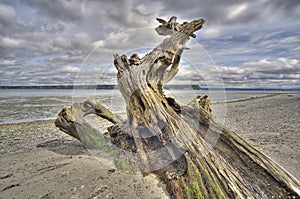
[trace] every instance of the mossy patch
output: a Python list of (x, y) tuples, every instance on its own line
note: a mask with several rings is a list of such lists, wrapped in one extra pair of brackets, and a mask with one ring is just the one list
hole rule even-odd
[(45, 195), (39, 198), (40, 199), (50, 199), (55, 198), (49, 194), (45, 194)]
[(195, 185), (188, 186), (190, 185), (184, 185), (185, 190), (187, 193), (187, 194), (190, 198), (203, 199), (203, 196), (202, 196), (198, 186), (194, 184)]
[(131, 165), (127, 159), (123, 158), (120, 158), (116, 160), (115, 163), (116, 168), (120, 169), (120, 170), (128, 172), (132, 172), (134, 169), (132, 165)]
[(106, 177), (101, 175), (101, 176), (98, 177), (98, 179), (102, 180), (108, 178)]

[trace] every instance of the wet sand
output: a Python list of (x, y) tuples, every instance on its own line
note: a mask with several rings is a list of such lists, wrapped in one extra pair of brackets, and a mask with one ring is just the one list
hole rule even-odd
[[(164, 190), (164, 186), (157, 181), (153, 176), (144, 176), (126, 171), (113, 170), (94, 157), (76, 140), (61, 132), (54, 126), (53, 121), (39, 121), (15, 124), (0, 124), (0, 198), (99, 198), (143, 198), (147, 199), (168, 198)], [(300, 179), (300, 170), (299, 166), (300, 160), (300, 123), (300, 93), (285, 94), (227, 103), (227, 111), (225, 119), (225, 125), (236, 132), (254, 146), (277, 162), (298, 179)], [(213, 110), (221, 106), (216, 104)]]

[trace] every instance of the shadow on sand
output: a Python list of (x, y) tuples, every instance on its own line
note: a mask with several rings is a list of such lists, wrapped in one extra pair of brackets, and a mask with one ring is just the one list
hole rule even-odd
[(75, 140), (53, 139), (55, 140), (53, 140), (47, 141), (36, 145), (37, 147), (46, 149), (53, 152), (64, 155), (89, 155), (89, 154), (85, 147), (79, 141)]

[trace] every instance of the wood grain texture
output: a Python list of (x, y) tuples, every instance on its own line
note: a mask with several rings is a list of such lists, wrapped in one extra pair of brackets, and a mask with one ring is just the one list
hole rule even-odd
[[(118, 85), (121, 93), (126, 103), (127, 119), (123, 120), (95, 101), (88, 100), (83, 103), (73, 104), (71, 108), (66, 108), (61, 111), (55, 123), (62, 131), (78, 139), (92, 149), (100, 141), (102, 146), (106, 145), (102, 142), (109, 141), (122, 150), (137, 154), (129, 161), (144, 173), (153, 173), (167, 185), (167, 189), (171, 197), (179, 199), (190, 198), (300, 198), (300, 186), (297, 180), (269, 158), (252, 147), (235, 133), (226, 129), (215, 121), (212, 116), (209, 97), (205, 96), (199, 96), (186, 106), (182, 106), (174, 99), (165, 96), (163, 88), (177, 73), (180, 69), (179, 65), (182, 54), (186, 49), (185, 44), (191, 37), (195, 37), (195, 32), (202, 28), (206, 20), (200, 19), (189, 22), (178, 23), (175, 16), (169, 20), (157, 19), (162, 24), (156, 28), (157, 33), (167, 37), (149, 53), (141, 58), (135, 53), (129, 58), (124, 55), (114, 55), (114, 63), (117, 70)], [(105, 140), (102, 135), (85, 122), (84, 117), (89, 114), (95, 114), (112, 122), (112, 126), (108, 128), (109, 139)]]

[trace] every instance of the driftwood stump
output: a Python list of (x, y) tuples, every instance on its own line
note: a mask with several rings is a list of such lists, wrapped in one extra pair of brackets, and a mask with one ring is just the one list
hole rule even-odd
[[(119, 117), (94, 100), (88, 100), (82, 103), (73, 104), (70, 108), (63, 108), (55, 122), (56, 126), (66, 133), (80, 140), (89, 149), (100, 149), (118, 158), (124, 157), (128, 164), (134, 165), (141, 171), (145, 173), (153, 173), (167, 185), (167, 190), (172, 198), (299, 198), (300, 193), (299, 182), (274, 162), (248, 144), (235, 133), (224, 128), (212, 118), (208, 96), (198, 97), (186, 106), (180, 105), (175, 99), (164, 96), (164, 86), (175, 76), (179, 69), (179, 64), (182, 53), (186, 49), (185, 44), (191, 37), (195, 37), (194, 32), (202, 28), (206, 20), (200, 19), (189, 22), (178, 23), (175, 16), (168, 21), (156, 19), (162, 24), (155, 29), (159, 35), (168, 36), (163, 41), (144, 57), (140, 58), (135, 53), (129, 58), (124, 55), (114, 55), (114, 65), (118, 71), (117, 76), (119, 89), (126, 103), (127, 119), (123, 120)], [(85, 121), (84, 116), (94, 114), (106, 119), (113, 124), (108, 129), (108, 135), (104, 135), (92, 127)]]

